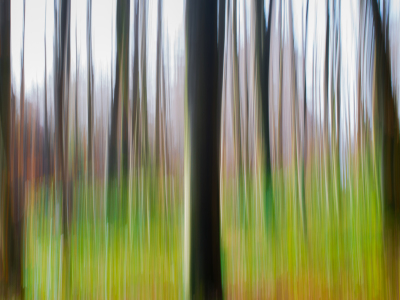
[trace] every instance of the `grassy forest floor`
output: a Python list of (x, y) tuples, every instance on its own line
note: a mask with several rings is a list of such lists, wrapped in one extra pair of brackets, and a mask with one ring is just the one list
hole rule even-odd
[[(325, 173), (316, 162), (306, 168), (304, 193), (306, 201), (302, 202), (301, 177), (295, 170), (274, 173), (268, 188), (261, 182), (268, 182), (260, 176), (252, 178), (248, 176), (239, 180), (224, 180), (223, 185), (222, 216), (221, 224), (223, 287), (225, 296), (230, 299), (341, 299), (345, 298), (366, 299), (379, 299), (385, 296), (388, 281), (385, 276), (385, 262), (391, 261), (385, 254), (379, 185), (374, 172), (372, 162), (367, 160), (364, 164), (349, 170), (345, 185), (338, 186), (339, 180), (328, 174), (335, 174), (331, 165), (330, 173)], [(183, 202), (178, 185), (167, 184), (164, 192), (171, 195), (168, 202), (158, 203), (147, 199), (166, 199), (161, 195), (144, 196), (146, 192), (138, 186), (122, 185), (111, 197), (117, 202), (119, 192), (125, 199), (130, 195), (135, 201), (118, 203), (114, 222), (106, 222), (105, 203), (97, 199), (104, 199), (100, 186), (92, 188), (95, 193), (92, 199), (87, 183), (76, 181), (74, 191), (74, 205), (69, 234), (69, 246), (65, 254), (61, 232), (61, 205), (55, 198), (54, 188), (45, 189), (43, 184), (30, 188), (27, 197), (31, 198), (26, 208), (24, 256), (24, 275), (25, 297), (29, 299), (82, 298), (113, 299), (180, 299), (183, 294)], [(147, 191), (157, 191), (154, 185), (149, 184)]]

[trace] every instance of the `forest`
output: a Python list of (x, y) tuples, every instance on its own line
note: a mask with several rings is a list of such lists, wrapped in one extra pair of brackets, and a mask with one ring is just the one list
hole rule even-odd
[(399, 0), (0, 0), (0, 299), (400, 299), (400, 107), (397, 101), (400, 94), (400, 11)]

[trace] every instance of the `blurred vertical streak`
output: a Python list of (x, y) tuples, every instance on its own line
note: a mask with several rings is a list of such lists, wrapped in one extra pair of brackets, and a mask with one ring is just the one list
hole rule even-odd
[[(108, 180), (110, 184), (116, 180), (118, 186), (120, 183), (122, 157), (121, 159), (122, 152), (123, 122), (126, 117), (128, 101), (128, 65), (129, 35), (129, 15), (130, 11), (129, 6), (129, 0), (117, 0), (116, 28), (117, 40), (117, 45), (115, 71), (115, 76), (113, 101), (111, 111), (111, 131), (109, 135), (108, 170)], [(110, 202), (116, 198), (111, 197), (112, 188), (108, 187), (107, 208), (108, 219), (114, 214), (114, 206), (117, 207), (116, 203), (112, 203)], [(119, 194), (118, 201), (121, 199)], [(125, 166), (123, 166), (125, 171)]]
[[(284, 171), (283, 170), (283, 113), (283, 74), (284, 71), (283, 66), (283, 44), (282, 40), (283, 30), (282, 28), (283, 24), (283, 14), (282, 1), (280, 1), (279, 6), (279, 17), (278, 21), (279, 27), (278, 31), (279, 41), (279, 70), (280, 78), (279, 82), (278, 115), (278, 170)], [(280, 178), (283, 179), (283, 177)]]
[(3, 223), (1, 227), (4, 238), (4, 247), (0, 248), (0, 286), (4, 281), (6, 285), (9, 281), (9, 257), (13, 251), (12, 235), (11, 202), (13, 198), (11, 187), (12, 180), (11, 175), (11, 166), (10, 121), (11, 83), (10, 62), (10, 25), (11, 11), (10, 0), (0, 0), (0, 109), (0, 117), (3, 143), (6, 161), (6, 173), (1, 174), (2, 186), (5, 190), (0, 191), (0, 218)]
[[(145, 180), (143, 177), (141, 182), (144, 182), (144, 188), (147, 195), (149, 194), (148, 187), (148, 174), (149, 168), (148, 153), (149, 149), (148, 134), (148, 126), (147, 99), (147, 24), (148, 12), (147, 7), (148, 3), (146, 0), (142, 2), (141, 11), (141, 48), (140, 71), (141, 87), (140, 85), (141, 93), (141, 98), (140, 115), (141, 119), (140, 123), (141, 129), (140, 128), (141, 135), (143, 132), (142, 138), (140, 142), (141, 146), (140, 151), (141, 155), (140, 160), (142, 165), (142, 169), (145, 175)], [(150, 231), (150, 220), (149, 197), (147, 197), (146, 206), (148, 236)], [(141, 197), (140, 202), (141, 206), (140, 213), (144, 214), (144, 197)]]
[[(238, 55), (237, 46), (238, 48), (237, 33), (237, 4), (236, 0), (232, 0), (231, 11), (232, 22), (231, 25), (232, 42), (231, 46), (232, 52), (233, 83), (233, 123), (234, 137), (236, 153), (237, 182), (237, 197), (238, 201), (239, 219), (242, 223), (241, 213), (245, 210), (244, 201), (242, 193), (243, 183), (243, 160), (242, 151), (241, 116), (242, 112), (241, 105), (241, 94), (239, 78)], [(247, 223), (247, 218), (246, 220), (243, 224)]]
[(77, 180), (79, 179), (78, 172), (80, 166), (79, 165), (79, 155), (78, 148), (79, 150), (78, 143), (79, 139), (78, 138), (78, 129), (79, 125), (78, 120), (78, 98), (79, 76), (79, 71), (80, 71), (78, 67), (78, 48), (77, 43), (78, 45), (77, 30), (77, 21), (76, 19), (75, 28), (75, 34), (76, 42), (75, 40), (76, 52), (76, 74), (75, 79), (76, 83), (75, 90), (75, 154), (74, 175), (74, 179)]
[(161, 73), (162, 79), (162, 109), (161, 114), (162, 118), (161, 123), (162, 128), (163, 146), (162, 144), (163, 150), (162, 154), (163, 158), (163, 164), (162, 168), (164, 172), (163, 173), (164, 180), (163, 185), (164, 190), (163, 193), (166, 211), (166, 218), (168, 215), (168, 202), (167, 191), (168, 159), (168, 138), (167, 131), (168, 133), (167, 122), (167, 99), (166, 88), (165, 86), (167, 82), (166, 77), (168, 70), (166, 70), (165, 65), (168, 61), (165, 54), (165, 49), (162, 53), (162, 63), (161, 67), (162, 69)]
[[(69, 76), (69, 69), (67, 65), (69, 62), (68, 55), (69, 47), (70, 5), (70, 0), (62, 0), (61, 7), (59, 13), (61, 15), (60, 34), (57, 32), (55, 41), (57, 50), (56, 59), (56, 70), (55, 77), (57, 81), (57, 88), (54, 92), (55, 98), (56, 134), (58, 152), (57, 157), (57, 162), (61, 170), (62, 192), (62, 214), (63, 252), (62, 263), (63, 261), (63, 270), (68, 271), (68, 261), (67, 259), (69, 251), (68, 220), (69, 216), (68, 211), (69, 207), (67, 185), (68, 180), (67, 175), (67, 162), (68, 148), (65, 141), (68, 141), (68, 126), (66, 126), (69, 117), (64, 115), (64, 106), (68, 101), (68, 97), (64, 98), (65, 92), (68, 88), (67, 84), (70, 80), (66, 80), (65, 76)], [(70, 278), (67, 274), (66, 282), (69, 282)], [(55, 4), (55, 13), (57, 13), (57, 7)]]
[[(324, 101), (324, 116), (323, 133), (324, 155), (324, 161), (325, 167), (324, 165), (325, 187), (325, 194), (328, 213), (329, 211), (329, 194), (328, 190), (330, 182), (330, 179), (328, 182), (328, 177), (331, 171), (330, 169), (329, 152), (328, 146), (329, 141), (328, 136), (329, 132), (328, 131), (328, 122), (329, 114), (328, 116), (329, 96), (329, 39), (330, 35), (329, 26), (329, 17), (330, 19), (329, 10), (329, 0), (326, 0), (326, 23), (325, 46), (325, 64), (324, 69), (325, 67), (324, 80), (324, 93), (325, 97)], [(330, 214), (327, 215), (330, 216)]]
[(372, 11), (374, 27), (375, 45), (376, 69), (376, 87), (377, 85), (376, 97), (378, 112), (378, 124), (373, 124), (377, 133), (376, 144), (382, 142), (381, 160), (381, 166), (382, 170), (381, 177), (382, 186), (383, 190), (381, 196), (383, 199), (384, 239), (384, 243), (386, 263), (386, 272), (389, 288), (389, 297), (394, 299), (399, 297), (399, 270), (398, 266), (399, 260), (399, 252), (400, 242), (399, 238), (400, 224), (400, 189), (399, 185), (400, 155), (400, 142), (399, 125), (395, 107), (396, 107), (395, 101), (393, 95), (389, 49), (386, 45), (387, 28), (385, 22), (385, 16), (382, 22), (377, 1), (371, 0), (370, 3)]
[[(139, 173), (139, 156), (138, 152), (139, 148), (139, 135), (140, 133), (138, 124), (139, 116), (139, 103), (140, 99), (139, 94), (139, 52), (139, 44), (138, 46), (139, 39), (138, 35), (139, 31), (139, 0), (134, 0), (134, 36), (133, 34), (134, 42), (133, 73), (132, 111), (132, 127), (131, 131), (132, 141), (132, 151), (133, 153), (131, 165), (133, 168), (132, 172), (133, 178), (130, 178), (130, 188), (132, 184), (132, 180), (137, 181)], [(133, 198), (129, 196), (129, 235), (131, 238), (132, 210), (132, 202), (136, 199), (137, 191), (136, 187), (139, 185), (133, 184), (135, 191)]]
[[(303, 209), (305, 213), (304, 216), (306, 216), (305, 200), (306, 196), (306, 179), (305, 181), (306, 173), (306, 166), (307, 153), (308, 149), (307, 144), (308, 143), (307, 136), (308, 129), (307, 122), (307, 80), (306, 63), (307, 47), (308, 25), (308, 16), (309, 0), (306, 0), (306, 10), (304, 34), (303, 47), (303, 69), (304, 87), (303, 85), (304, 93), (303, 118), (304, 122), (303, 127), (304, 132), (303, 137), (303, 142), (302, 173), (302, 185)], [(305, 218), (303, 220), (305, 227), (307, 233), (307, 222)]]
[(50, 157), (49, 133), (47, 113), (47, 108), (48, 104), (47, 97), (47, 42), (46, 44), (47, 38), (47, 33), (46, 29), (47, 19), (47, 0), (46, 0), (45, 7), (45, 16), (44, 39), (45, 62), (44, 87), (44, 124), (45, 128), (44, 135), (44, 158), (43, 162), (46, 191), (46, 200), (47, 202), (48, 189), (47, 191), (48, 186), (49, 168)]
[(93, 115), (93, 90), (94, 92), (93, 85), (93, 69), (92, 46), (92, 0), (88, 0), (87, 5), (87, 44), (87, 76), (88, 84), (87, 88), (88, 110), (88, 171), (88, 175), (89, 195), (88, 199), (91, 199), (93, 216), (95, 219), (94, 186), (93, 161), (93, 128), (94, 124)]
[(227, 128), (226, 124), (227, 112), (227, 81), (228, 53), (226, 45), (229, 45), (229, 39), (230, 35), (228, 31), (229, 27), (229, 14), (228, 16), (228, 20), (226, 20), (227, 13), (229, 10), (228, 6), (230, 1), (220, 0), (219, 5), (220, 9), (223, 5), (223, 10), (219, 9), (219, 22), (218, 26), (219, 30), (218, 35), (218, 46), (219, 78), (218, 76), (219, 99), (221, 99), (221, 146), (220, 163), (221, 161), (220, 178), (221, 183), (220, 186), (220, 213), (221, 233), (222, 231), (223, 221), (222, 216), (223, 218), (222, 208), (225, 204), (223, 202), (225, 197), (224, 188), (226, 182), (223, 181), (227, 174), (226, 170), (227, 166), (226, 159)]
[(15, 247), (11, 253), (11, 259), (15, 273), (14, 275), (18, 286), (22, 284), (21, 278), (22, 272), (22, 223), (24, 207), (25, 197), (26, 166), (26, 138), (27, 134), (25, 130), (26, 121), (25, 123), (25, 42), (26, 12), (26, 1), (24, 0), (23, 3), (23, 24), (22, 43), (21, 66), (21, 75), (20, 98), (20, 121), (19, 142), (20, 140), (19, 149), (19, 158), (18, 163), (19, 167), (18, 186), (18, 195), (13, 202), (13, 211), (14, 233), (13, 231), (14, 247)]
[(297, 66), (295, 44), (295, 36), (294, 17), (293, 0), (290, 1), (289, 22), (289, 28), (291, 41), (291, 49), (292, 53), (291, 58), (291, 64), (292, 72), (291, 70), (293, 92), (291, 104), (292, 106), (292, 139), (294, 142), (292, 151), (294, 159), (293, 159), (295, 167), (295, 180), (296, 192), (299, 203), (300, 210), (302, 221), (304, 235), (307, 240), (306, 220), (305, 203), (302, 184), (301, 173), (300, 175), (302, 163), (300, 161), (300, 132), (299, 109), (299, 105), (298, 82)]
[(18, 200), (14, 204), (14, 213), (17, 221), (19, 218), (19, 212), (20, 206), (25, 199), (25, 169), (26, 171), (25, 162), (25, 108), (25, 74), (24, 70), (25, 60), (25, 23), (26, 5), (24, 0), (23, 3), (23, 24), (22, 43), (21, 66), (21, 75), (20, 98), (20, 129), (19, 136), (20, 140), (19, 155), (19, 177), (18, 175), (19, 191)]
[(155, 129), (155, 178), (158, 178), (158, 181), (161, 180), (160, 161), (160, 116), (161, 94), (161, 63), (162, 53), (161, 55), (162, 47), (162, 30), (161, 26), (162, 22), (162, 0), (158, 0), (158, 4), (157, 15), (158, 16), (157, 23), (157, 38), (156, 61), (156, 100)]
[(148, 139), (147, 102), (147, 18), (148, 14), (147, 9), (147, 0), (142, 1), (141, 20), (141, 60), (140, 58), (141, 66), (141, 72), (140, 76), (141, 80), (141, 106), (140, 113), (142, 127), (141, 132), (143, 135), (141, 143), (141, 160), (143, 165), (147, 167), (148, 146)]
[(140, 102), (139, 93), (139, 44), (138, 46), (139, 39), (138, 35), (139, 29), (139, 13), (140, 5), (139, 0), (134, 0), (134, 45), (133, 78), (133, 92), (132, 99), (133, 97), (132, 114), (133, 115), (132, 122), (132, 128), (133, 142), (134, 160), (133, 167), (136, 168), (138, 164), (138, 160), (139, 156), (138, 153), (139, 145), (138, 147), (139, 135), (138, 126), (139, 112), (138, 107), (139, 109), (139, 100)]
[[(268, 17), (267, 24), (265, 18), (265, 7), (266, 3), (262, 0), (258, 0), (256, 3), (256, 21), (255, 29), (256, 57), (255, 61), (256, 65), (255, 68), (258, 75), (258, 80), (261, 104), (262, 115), (263, 135), (264, 145), (266, 178), (265, 205), (267, 213), (272, 213), (272, 197), (268, 197), (267, 191), (272, 189), (271, 182), (272, 175), (271, 172), (270, 138), (270, 130), (269, 126), (270, 122), (269, 111), (269, 73), (270, 51), (271, 28), (272, 24), (273, 0), (269, 1)], [(272, 220), (268, 215), (266, 220)]]
[(223, 86), (224, 76), (226, 77), (224, 66), (226, 63), (224, 59), (225, 53), (225, 40), (226, 24), (225, 20), (226, 12), (226, 1), (230, 0), (219, 0), (219, 5), (218, 28), (218, 45), (217, 43), (218, 49), (218, 99), (222, 99), (219, 101), (222, 101), (223, 91)]
[(243, 77), (245, 87), (243, 88), (245, 89), (244, 93), (245, 97), (244, 101), (245, 109), (244, 115), (245, 115), (244, 144), (245, 148), (244, 149), (245, 154), (244, 157), (244, 198), (245, 198), (248, 215), (246, 216), (250, 219), (249, 214), (252, 210), (249, 209), (250, 201), (247, 187), (248, 183), (248, 177), (250, 168), (249, 167), (250, 160), (249, 159), (249, 127), (250, 123), (249, 118), (249, 92), (248, 83), (249, 79), (248, 72), (248, 54), (247, 47), (248, 49), (247, 26), (247, 13), (246, 8), (245, 1), (242, 1), (243, 6), (242, 7), (242, 12), (244, 16), (242, 21), (243, 25), (244, 38), (244, 46), (243, 44), (244, 52), (244, 68)]
[(222, 298), (221, 266), (220, 250), (219, 175), (220, 106), (221, 102), (218, 96), (218, 49), (217, 30), (218, 26), (217, 3), (211, 0), (200, 1), (190, 0), (186, 3), (186, 17), (187, 75), (187, 93), (190, 139), (190, 201), (190, 213), (190, 230), (190, 298), (209, 298), (218, 299)]

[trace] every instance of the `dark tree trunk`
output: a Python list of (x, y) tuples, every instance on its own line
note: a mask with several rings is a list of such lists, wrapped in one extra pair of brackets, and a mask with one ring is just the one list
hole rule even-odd
[(113, 101), (111, 111), (111, 131), (109, 135), (110, 136), (109, 143), (109, 149), (108, 170), (109, 168), (108, 175), (110, 179), (113, 179), (117, 176), (119, 167), (117, 165), (117, 151), (118, 147), (117, 146), (118, 139), (117, 135), (118, 119), (118, 112), (120, 103), (119, 102), (119, 93), (120, 71), (120, 62), (119, 64), (121, 54), (119, 49), (117, 49), (117, 54), (116, 58), (115, 71), (114, 90)]
[(133, 93), (132, 98), (133, 96), (132, 114), (133, 118), (132, 119), (132, 132), (134, 148), (134, 163), (137, 164), (139, 160), (138, 150), (139, 148), (139, 132), (138, 128), (139, 128), (138, 124), (139, 116), (139, 71), (139, 44), (138, 46), (139, 40), (138, 36), (139, 28), (139, 0), (135, 0), (134, 5), (135, 14), (134, 17), (134, 50), (133, 73)]
[(282, 20), (283, 16), (282, 7), (282, 1), (280, 1), (279, 6), (279, 17), (278, 21), (279, 27), (278, 31), (279, 39), (279, 71), (280, 69), (279, 91), (278, 124), (278, 168), (283, 169), (283, 86), (282, 88), (283, 82), (283, 56), (282, 33)]
[(155, 168), (158, 176), (159, 169), (160, 165), (160, 121), (161, 89), (161, 61), (162, 53), (161, 55), (162, 47), (162, 30), (161, 26), (162, 22), (162, 0), (158, 0), (158, 5), (157, 38), (157, 54), (156, 61), (156, 104), (155, 127)]
[(378, 113), (378, 122), (377, 126), (378, 132), (378, 140), (381, 133), (383, 139), (382, 160), (382, 170), (383, 196), (386, 205), (397, 211), (400, 210), (400, 187), (397, 183), (400, 174), (396, 171), (400, 169), (400, 161), (398, 157), (400, 153), (398, 145), (399, 143), (399, 128), (398, 119), (396, 115), (396, 106), (392, 92), (392, 82), (390, 64), (390, 59), (385, 39), (385, 34), (378, 6), (376, 0), (371, 0), (371, 4), (373, 16), (375, 41), (376, 47), (375, 53), (376, 57), (376, 77)]
[(190, 175), (190, 226), (191, 230), (190, 251), (190, 294), (192, 298), (218, 299), (222, 297), (220, 249), (219, 196), (219, 169), (220, 109), (221, 99), (218, 99), (218, 65), (217, 22), (217, 2), (210, 0), (199, 1), (191, 0), (186, 3), (186, 19), (187, 59), (188, 65), (187, 82), (190, 143), (191, 166)]
[(121, 69), (122, 73), (122, 80), (121, 84), (122, 88), (122, 109), (123, 107), (122, 116), (122, 170), (124, 175), (123, 179), (125, 183), (127, 182), (129, 170), (128, 139), (128, 112), (130, 111), (129, 104), (129, 49), (130, 27), (130, 0), (125, 0), (123, 3), (124, 7), (123, 8), (124, 15), (123, 20), (123, 28), (120, 29), (123, 35), (122, 49), (123, 53)]
[(26, 145), (25, 118), (25, 78), (24, 74), (25, 58), (25, 25), (26, 5), (24, 0), (23, 3), (23, 37), (22, 46), (21, 69), (20, 103), (20, 134), (19, 165), (18, 182), (19, 188), (16, 196), (13, 202), (14, 213), (13, 220), (13, 242), (15, 248), (11, 254), (11, 260), (15, 273), (15, 277), (18, 287), (23, 283), (21, 281), (22, 277), (22, 229), (25, 193), (26, 167), (26, 156), (27, 152)]
[[(23, 1), (23, 34), (22, 47), (21, 70), (21, 75), (20, 98), (20, 135), (19, 164), (19, 171), (18, 182), (19, 186), (17, 200), (14, 204), (14, 210), (17, 224), (20, 218), (20, 214), (21, 206), (25, 198), (25, 189), (26, 169), (25, 156), (26, 158), (25, 135), (26, 137), (25, 130), (25, 78), (24, 74), (25, 52), (25, 1)], [(14, 233), (19, 241), (19, 232)]]
[[(66, 161), (67, 151), (64, 147), (64, 142), (65, 144), (68, 138), (64, 138), (63, 131), (64, 122), (67, 122), (67, 115), (64, 121), (64, 106), (64, 94), (65, 90), (69, 85), (65, 86), (66, 76), (69, 77), (69, 70), (68, 66), (69, 60), (69, 42), (70, 10), (70, 0), (63, 0), (61, 6), (61, 34), (58, 41), (59, 47), (59, 56), (57, 60), (58, 67), (57, 65), (58, 72), (56, 75), (58, 79), (57, 99), (56, 99), (55, 104), (57, 123), (58, 155), (58, 159), (61, 170), (62, 183), (63, 223), (63, 233), (67, 244), (68, 239), (69, 207), (69, 203), (67, 187), (67, 175), (66, 168), (67, 168)], [(65, 101), (68, 102), (68, 97), (66, 97)]]
[(325, 56), (325, 95), (324, 116), (324, 133), (326, 140), (327, 138), (328, 132), (328, 122), (329, 114), (328, 116), (329, 96), (329, 36), (330, 32), (329, 27), (329, 22), (330, 18), (329, 11), (329, 0), (327, 0), (327, 8), (326, 15), (327, 13), (326, 30), (326, 38), (325, 45), (326, 43)]
[(258, 0), (256, 10), (256, 52), (260, 77), (260, 85), (262, 113), (262, 120), (265, 146), (266, 166), (267, 177), (271, 175), (270, 144), (269, 131), (269, 73), (270, 51), (270, 43), (272, 16), (273, 0), (270, 0), (269, 7), (268, 26), (266, 29), (266, 24), (264, 10), (265, 1)]
[[(7, 165), (7, 178), (2, 182), (6, 182), (5, 189), (0, 196), (1, 196), (1, 220), (3, 223), (5, 242), (6, 244), (4, 249), (4, 261), (3, 270), (0, 268), (0, 285), (2, 284), (3, 278), (7, 286), (9, 278), (8, 279), (9, 271), (8, 264), (9, 258), (14, 251), (14, 246), (12, 233), (11, 204), (12, 195), (11, 192), (11, 185), (12, 180), (11, 175), (11, 156), (10, 133), (10, 112), (11, 90), (10, 47), (10, 21), (11, 15), (10, 4), (10, 0), (0, 0), (0, 117), (3, 143)], [(1, 275), (4, 274), (4, 279)]]
[(219, 5), (218, 28), (218, 81), (218, 98), (221, 102), (222, 100), (223, 83), (224, 63), (224, 57), (225, 47), (224, 43), (225, 39), (225, 19), (226, 11), (225, 13), (226, 4), (226, 0), (219, 0)]
[(148, 133), (147, 110), (147, 43), (146, 45), (147, 39), (147, 6), (146, 8), (147, 1), (142, 1), (142, 26), (141, 49), (141, 65), (142, 63), (141, 72), (142, 83), (141, 90), (142, 98), (141, 109), (142, 113), (141, 118), (144, 118), (141, 120), (143, 135), (143, 144), (141, 148), (143, 155), (141, 158), (145, 166), (147, 163), (147, 158), (149, 146), (148, 145)]
[(393, 266), (398, 266), (400, 239), (399, 241), (400, 221), (400, 188), (399, 184), (400, 172), (400, 146), (399, 125), (396, 113), (397, 111), (392, 92), (392, 82), (390, 66), (390, 60), (387, 44), (385, 38), (386, 32), (384, 22), (383, 25), (379, 11), (377, 0), (370, 0), (372, 10), (374, 26), (376, 66), (376, 97), (378, 108), (378, 124), (373, 124), (377, 130), (376, 141), (379, 145), (382, 141), (382, 171), (381, 175), (383, 204), (384, 217), (384, 232), (386, 264), (386, 274), (389, 288), (390, 298), (398, 298), (399, 294), (398, 282), (399, 280), (399, 269)]
[(88, 154), (87, 152), (88, 160), (88, 176), (89, 184), (92, 184), (93, 170), (92, 164), (93, 158), (93, 97), (93, 76), (92, 53), (92, 0), (88, 0), (87, 15), (87, 75), (88, 85), (87, 89), (88, 107)]
[[(122, 113), (121, 110), (128, 107), (128, 70), (129, 28), (129, 0), (118, 0), (117, 3), (116, 29), (117, 39), (117, 51), (114, 90), (114, 97), (111, 112), (111, 129), (109, 142), (108, 165), (109, 182), (112, 182), (116, 178), (120, 178), (121, 158), (121, 146), (123, 146), (121, 139), (123, 135), (119, 128), (123, 125), (120, 118)], [(111, 198), (110, 189), (109, 190), (107, 215), (114, 214), (109, 210), (116, 205), (110, 203)], [(126, 125), (124, 130), (124, 131), (128, 130)], [(124, 165), (127, 169), (127, 164)], [(125, 111), (125, 118), (127, 115)]]

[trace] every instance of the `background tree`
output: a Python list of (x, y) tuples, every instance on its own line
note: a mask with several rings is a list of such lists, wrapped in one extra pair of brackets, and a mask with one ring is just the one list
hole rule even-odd
[(133, 97), (132, 114), (133, 115), (132, 122), (132, 131), (133, 139), (134, 147), (133, 145), (134, 157), (134, 164), (138, 164), (139, 154), (138, 156), (139, 143), (139, 139), (140, 131), (138, 131), (139, 125), (138, 127), (140, 98), (139, 83), (139, 17), (139, 13), (140, 7), (139, 0), (134, 0), (134, 46), (133, 69), (133, 92), (132, 99)]
[(143, 135), (141, 143), (141, 157), (142, 163), (146, 166), (148, 162), (147, 159), (149, 146), (148, 145), (148, 132), (147, 109), (147, 18), (148, 14), (147, 7), (147, 1), (142, 1), (141, 10), (141, 65), (141, 115), (140, 113), (141, 121), (141, 131)]
[(156, 177), (161, 176), (160, 169), (160, 122), (161, 116), (160, 118), (161, 110), (160, 112), (161, 100), (161, 78), (162, 74), (161, 70), (162, 64), (162, 33), (162, 0), (158, 0), (158, 6), (157, 33), (157, 37), (156, 70), (156, 101), (155, 130), (155, 161)]
[[(260, 94), (262, 118), (265, 162), (266, 176), (266, 188), (271, 190), (271, 179), (272, 177), (271, 168), (269, 126), (269, 72), (270, 50), (271, 30), (272, 16), (273, 0), (269, 0), (268, 19), (268, 24), (266, 24), (264, 9), (265, 1), (259, 0), (256, 3), (255, 36), (256, 34), (255, 42), (256, 60), (255, 58), (256, 67), (256, 71), (259, 77), (258, 82), (260, 89)], [(272, 197), (266, 196), (265, 203), (266, 210), (272, 212)]]
[[(44, 115), (44, 124), (45, 128), (44, 137), (44, 152), (45, 158), (48, 158), (50, 155), (49, 129), (47, 113), (48, 104), (47, 97), (47, 42), (46, 44), (47, 38), (46, 28), (47, 20), (47, 0), (46, 0), (45, 9), (45, 15), (44, 44), (45, 58), (44, 91), (44, 104), (45, 108)], [(43, 163), (44, 165), (44, 169), (46, 184), (48, 184), (48, 179), (50, 171), (49, 160), (50, 159), (44, 159)]]
[(68, 88), (68, 84), (69, 70), (68, 66), (69, 62), (69, 55), (70, 41), (69, 37), (70, 15), (70, 0), (62, 0), (60, 11), (61, 18), (60, 29), (60, 33), (56, 42), (59, 48), (57, 59), (57, 71), (56, 75), (58, 80), (57, 85), (55, 107), (57, 119), (58, 159), (59, 165), (61, 169), (63, 214), (63, 232), (67, 245), (68, 235), (69, 203), (67, 181), (68, 181), (67, 174), (67, 147), (63, 148), (68, 140), (68, 128), (67, 124), (68, 116), (63, 114), (67, 113), (68, 96), (65, 95)]
[[(2, 226), (5, 243), (5, 248), (0, 250), (5, 252), (3, 254), (4, 259), (2, 269), (0, 269), (0, 284), (3, 279), (7, 285), (9, 278), (9, 268), (8, 263), (10, 255), (14, 252), (14, 247), (12, 239), (12, 234), (11, 203), (12, 196), (10, 184), (12, 180), (11, 175), (10, 126), (10, 113), (11, 91), (10, 46), (10, 28), (11, 8), (9, 0), (1, 0), (0, 3), (0, 103), (1, 107), (0, 111), (1, 131), (4, 149), (6, 164), (6, 178), (3, 178), (3, 182), (6, 182), (4, 189), (0, 195), (1, 199), (1, 210), (0, 215), (3, 223)], [(4, 274), (4, 278), (2, 278), (2, 274)]]
[[(117, 45), (115, 71), (114, 91), (113, 100), (111, 111), (111, 129), (109, 141), (108, 162), (108, 173), (109, 183), (112, 183), (116, 178), (118, 185), (120, 181), (120, 172), (122, 160), (121, 157), (122, 151), (122, 139), (123, 135), (122, 128), (123, 122), (122, 117), (123, 109), (123, 105), (127, 105), (128, 80), (129, 40), (129, 0), (117, 0), (116, 30), (117, 38)], [(107, 213), (109, 218), (116, 203), (111, 203), (112, 188), (109, 186), (107, 199), (108, 203)], [(127, 113), (125, 108), (124, 111)]]
[(93, 103), (93, 93), (94, 89), (93, 84), (94, 84), (93, 79), (94, 74), (93, 69), (92, 46), (92, 0), (88, 0), (87, 5), (87, 69), (87, 76), (88, 84), (87, 88), (88, 110), (88, 174), (88, 179), (90, 195), (89, 200), (91, 197), (93, 212), (93, 217), (95, 217), (95, 211), (94, 188), (93, 160), (93, 129), (94, 123), (93, 110), (94, 112)]

